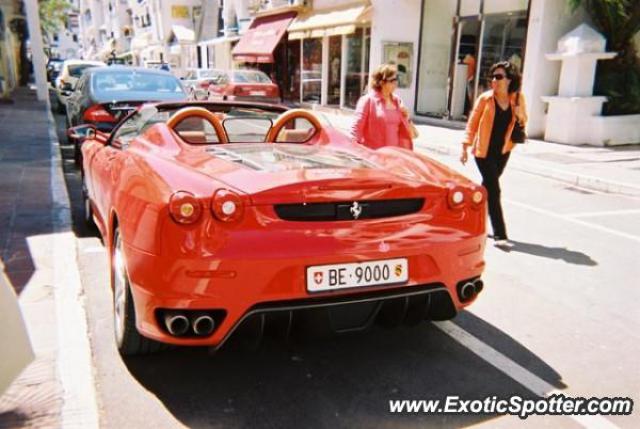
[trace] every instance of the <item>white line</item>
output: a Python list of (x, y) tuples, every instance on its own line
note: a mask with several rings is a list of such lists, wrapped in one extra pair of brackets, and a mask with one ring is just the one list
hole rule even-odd
[[(543, 397), (564, 393), (491, 347), (487, 345), (452, 322), (446, 321), (444, 322), (433, 322), (433, 324), (456, 341), (493, 366), (538, 396)], [(616, 428), (618, 427), (602, 416), (593, 416), (567, 415), (566, 417), (570, 418), (587, 428)]]
[(53, 230), (53, 269), (54, 291), (58, 331), (57, 370), (63, 392), (63, 401), (61, 413), (62, 428), (98, 428), (99, 425), (91, 351), (89, 340), (84, 298), (77, 262), (77, 254), (76, 241), (71, 229), (70, 203), (63, 177), (55, 122), (48, 102), (47, 109), (49, 124), (49, 134), (51, 141), (51, 193), (54, 204), (52, 210)]
[(638, 236), (626, 233), (602, 226), (566, 216), (567, 215), (560, 215), (554, 212), (507, 199), (504, 202), (529, 210), (548, 216), (591, 228), (597, 230), (640, 243), (640, 237)]
[(640, 209), (629, 209), (625, 210), (620, 210), (604, 211), (596, 212), (578, 213), (568, 214), (564, 216), (576, 218), (604, 216), (617, 215), (633, 214), (640, 213)]

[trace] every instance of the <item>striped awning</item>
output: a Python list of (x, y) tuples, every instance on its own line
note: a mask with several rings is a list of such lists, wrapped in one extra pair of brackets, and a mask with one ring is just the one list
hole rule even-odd
[(372, 6), (367, 4), (362, 4), (339, 9), (323, 10), (315, 11), (296, 17), (289, 27), (288, 33), (288, 40), (294, 40), (304, 38), (311, 38), (354, 33), (358, 27), (369, 25), (371, 21)]

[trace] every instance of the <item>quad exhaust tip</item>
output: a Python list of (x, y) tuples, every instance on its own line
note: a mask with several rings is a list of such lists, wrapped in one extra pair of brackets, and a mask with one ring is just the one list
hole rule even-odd
[(193, 318), (192, 325), (193, 330), (196, 335), (201, 336), (205, 336), (210, 334), (214, 331), (215, 323), (211, 316), (204, 314), (206, 315), (200, 315)]
[(182, 314), (174, 312), (167, 312), (164, 317), (165, 324), (167, 329), (171, 335), (177, 336), (181, 336), (186, 334), (190, 326), (189, 321), (186, 316)]
[(458, 291), (459, 297), (462, 302), (467, 302), (473, 299), (482, 291), (484, 286), (484, 282), (479, 278), (476, 279), (466, 280), (458, 284)]
[(193, 335), (202, 337), (210, 335), (214, 330), (216, 326), (216, 322), (210, 314), (202, 312), (172, 311), (166, 311), (163, 318), (166, 329), (171, 335), (178, 337)]
[(462, 300), (466, 301), (471, 299), (472, 298), (476, 295), (476, 291), (475, 284), (472, 282), (467, 282), (461, 287), (460, 291), (460, 295), (462, 299)]

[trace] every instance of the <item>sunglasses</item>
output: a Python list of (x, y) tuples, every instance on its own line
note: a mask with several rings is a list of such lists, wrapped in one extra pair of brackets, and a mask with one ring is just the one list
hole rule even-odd
[(506, 76), (502, 74), (493, 74), (491, 78), (499, 81), (502, 80), (506, 78)]
[(397, 77), (393, 77), (395, 78), (385, 79), (385, 82), (397, 82), (398, 80), (398, 78)]

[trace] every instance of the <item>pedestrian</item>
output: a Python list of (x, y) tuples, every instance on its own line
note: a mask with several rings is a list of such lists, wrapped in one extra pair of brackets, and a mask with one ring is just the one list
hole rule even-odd
[(511, 137), (516, 121), (524, 127), (527, 121), (526, 107), (524, 98), (520, 91), (521, 83), (521, 76), (518, 67), (507, 61), (495, 63), (490, 69), (491, 89), (483, 93), (477, 98), (466, 128), (466, 134), (462, 147), (461, 161), (464, 165), (468, 158), (468, 149), (471, 147), (478, 168), (483, 178), (482, 184), (488, 192), (489, 214), (493, 230), (494, 245), (498, 247), (507, 247), (511, 245), (508, 238), (500, 198), (501, 193), (499, 179), (507, 164), (511, 150), (515, 147)]
[(373, 149), (377, 149), (386, 146), (395, 146), (408, 149), (413, 149), (412, 139), (417, 137), (417, 129), (410, 120), (408, 111), (399, 97), (394, 94), (398, 80), (398, 74), (395, 65), (383, 64), (376, 69), (370, 76), (369, 89), (368, 93), (362, 96), (357, 103), (354, 122), (351, 129), (351, 136), (353, 141)]

